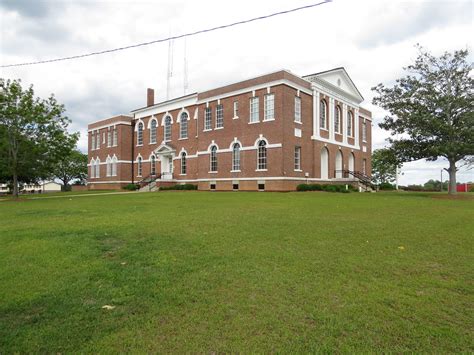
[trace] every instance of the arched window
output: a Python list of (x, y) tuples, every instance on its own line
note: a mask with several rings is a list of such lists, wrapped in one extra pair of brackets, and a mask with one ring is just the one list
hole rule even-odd
[(95, 164), (95, 177), (98, 178), (100, 177), (100, 160), (101, 159), (97, 158)]
[(90, 178), (95, 178), (95, 160), (92, 158), (90, 162)]
[(140, 157), (138, 157), (137, 162), (137, 176), (142, 176), (142, 158)]
[(347, 118), (347, 135), (350, 137), (354, 136), (353, 135), (353, 126), (352, 124), (353, 116), (351, 111), (348, 111)]
[(156, 175), (156, 159), (155, 155), (152, 155), (150, 159), (150, 174), (152, 175)]
[(180, 117), (180, 138), (183, 139), (188, 137), (188, 114), (185, 112), (183, 112)]
[(157, 139), (157, 123), (156, 119), (152, 119), (151, 123), (150, 124), (150, 142), (151, 144), (155, 144)]
[(166, 141), (170, 141), (171, 139), (171, 117), (169, 116), (168, 115), (165, 119), (164, 136), (164, 140)]
[(336, 133), (341, 133), (341, 111), (339, 106), (336, 106), (335, 113), (334, 125), (334, 129)]
[(210, 171), (213, 172), (217, 172), (217, 148), (215, 145), (211, 147), (210, 160)]
[(106, 162), (106, 176), (111, 176), (112, 174), (112, 165), (110, 157), (107, 157)]
[(320, 127), (324, 129), (327, 129), (327, 106), (325, 100), (321, 100), (320, 103)]
[(144, 126), (142, 122), (139, 122), (137, 130), (137, 145), (143, 145), (143, 126)]
[(186, 152), (182, 152), (181, 157), (181, 173), (182, 175), (186, 175), (187, 171), (186, 158)]
[(112, 176), (117, 176), (117, 158), (115, 155), (112, 159)]
[(266, 142), (262, 139), (258, 144), (257, 169), (260, 170), (266, 170), (267, 168), (267, 153)]
[(235, 143), (232, 148), (232, 170), (235, 171), (239, 171), (240, 169), (240, 151), (241, 147), (239, 143)]

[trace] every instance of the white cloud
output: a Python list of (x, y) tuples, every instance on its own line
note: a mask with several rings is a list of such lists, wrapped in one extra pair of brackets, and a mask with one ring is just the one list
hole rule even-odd
[[(345, 67), (365, 98), (363, 106), (371, 110), (374, 116), (373, 139), (374, 149), (383, 146), (389, 134), (376, 127), (386, 113), (371, 104), (373, 94), (370, 89), (381, 81), (389, 85), (416, 56), (414, 45), (419, 42), (435, 53), (459, 48), (472, 47), (472, 3), (468, 1), (415, 1), (335, 0), (331, 3), (311, 9), (241, 26), (192, 37), (187, 40), (189, 92), (202, 90), (283, 68), (302, 75), (340, 66)], [(2, 64), (39, 60), (79, 54), (163, 38), (170, 34), (180, 34), (308, 4), (308, 0), (295, 0), (289, 3), (283, 0), (226, 2), (214, 0), (190, 1), (132, 1), (118, 2), (110, 0), (98, 2), (4, 0), (0, 4), (1, 36), (0, 47)], [(21, 78), (25, 84), (34, 84), (37, 95), (44, 96), (54, 92), (59, 101), (65, 104), (68, 116), (72, 119), (71, 129), (81, 131), (80, 148), (86, 150), (85, 132), (88, 122), (120, 113), (126, 113), (145, 104), (146, 87), (155, 87), (158, 100), (165, 100), (168, 44), (162, 43), (120, 52), (70, 61), (26, 67), (1, 69), (0, 77)], [(174, 42), (174, 74), (172, 80), (172, 96), (183, 95), (183, 39)], [(427, 180), (438, 168), (431, 162), (422, 164), (423, 170), (407, 169), (403, 178), (410, 182)]]

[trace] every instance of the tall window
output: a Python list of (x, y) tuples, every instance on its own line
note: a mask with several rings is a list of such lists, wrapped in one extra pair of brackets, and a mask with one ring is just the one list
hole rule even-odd
[(182, 175), (186, 175), (187, 171), (186, 153), (184, 152), (182, 152), (181, 157), (181, 173)]
[(348, 111), (347, 118), (347, 135), (350, 137), (354, 136), (353, 135), (353, 127), (352, 122), (353, 116), (351, 111)]
[(100, 149), (100, 133), (98, 132), (96, 132), (96, 149)]
[(238, 101), (234, 101), (233, 106), (233, 108), (234, 118), (238, 118)]
[(262, 139), (258, 144), (257, 164), (257, 169), (259, 170), (263, 170), (267, 169), (267, 153), (266, 142)]
[(112, 159), (112, 176), (117, 176), (117, 158), (115, 155)]
[(301, 123), (301, 98), (299, 97), (295, 97), (294, 110), (294, 118), (295, 122), (297, 122)]
[(212, 112), (210, 107), (207, 107), (204, 112), (205, 117), (204, 124), (204, 130), (211, 130), (212, 128)]
[(137, 164), (137, 176), (142, 176), (142, 158), (140, 157), (138, 157)]
[(171, 118), (170, 116), (166, 116), (165, 120), (164, 133), (164, 140), (166, 141), (170, 141), (171, 139)]
[(92, 158), (90, 162), (90, 178), (95, 178), (95, 160)]
[(152, 119), (151, 123), (150, 124), (150, 142), (151, 144), (155, 144), (157, 139), (157, 123), (156, 119)]
[(217, 148), (216, 146), (212, 146), (211, 148), (210, 159), (210, 171), (213, 172), (217, 172)]
[(235, 171), (239, 171), (240, 169), (240, 148), (241, 148), (239, 143), (235, 143), (233, 146), (232, 151), (232, 170)]
[(222, 104), (218, 104), (216, 108), (216, 128), (223, 128), (224, 124), (223, 117), (223, 106)]
[(106, 176), (111, 176), (112, 174), (112, 166), (110, 157), (107, 157), (106, 162)]
[(95, 177), (98, 178), (100, 177), (100, 160), (101, 159), (97, 158), (95, 164)]
[(143, 123), (141, 122), (139, 122), (137, 132), (137, 145), (143, 145)]
[(182, 112), (180, 118), (180, 138), (183, 139), (187, 138), (188, 136), (188, 115), (186, 112)]
[(112, 131), (109, 129), (107, 133), (107, 147), (111, 147), (112, 145)]
[(363, 121), (362, 126), (362, 138), (363, 142), (366, 142), (367, 140), (367, 125), (366, 121)]
[(113, 146), (117, 146), (118, 144), (118, 132), (116, 127), (114, 127), (113, 130)]
[(341, 111), (339, 106), (336, 106), (335, 112), (334, 129), (336, 133), (341, 133)]
[(95, 134), (93, 132), (91, 135), (91, 150), (95, 150), (96, 148), (95, 138)]
[(299, 146), (295, 146), (294, 161), (294, 169), (297, 170), (301, 170), (301, 147)]
[(365, 176), (367, 172), (366, 165), (366, 159), (363, 159), (362, 164), (362, 171)]
[(274, 94), (268, 94), (264, 96), (264, 120), (273, 120), (274, 118)]
[(150, 159), (150, 174), (152, 175), (156, 175), (156, 159), (155, 155), (152, 155)]
[(250, 122), (259, 122), (259, 99), (258, 97), (254, 97), (250, 99)]
[(324, 129), (327, 129), (327, 106), (325, 101), (321, 99), (320, 104), (320, 127)]

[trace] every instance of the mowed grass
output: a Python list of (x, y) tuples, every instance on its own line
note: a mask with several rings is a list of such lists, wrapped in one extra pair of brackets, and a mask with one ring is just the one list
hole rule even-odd
[[(437, 200), (426, 194), (386, 194), (162, 192), (0, 202), (0, 353), (23, 352), (207, 352), (403, 352), (474, 352), (474, 200)], [(105, 305), (115, 306), (112, 310), (101, 309)]]

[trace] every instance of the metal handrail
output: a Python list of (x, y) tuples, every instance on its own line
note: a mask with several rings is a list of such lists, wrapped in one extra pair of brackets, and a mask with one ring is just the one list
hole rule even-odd
[(349, 175), (351, 175), (359, 180), (364, 186), (369, 187), (370, 187), (376, 190), (377, 186), (370, 177), (359, 171), (343, 170), (335, 170), (335, 175), (338, 173), (342, 173), (343, 178), (344, 177), (349, 177)]

